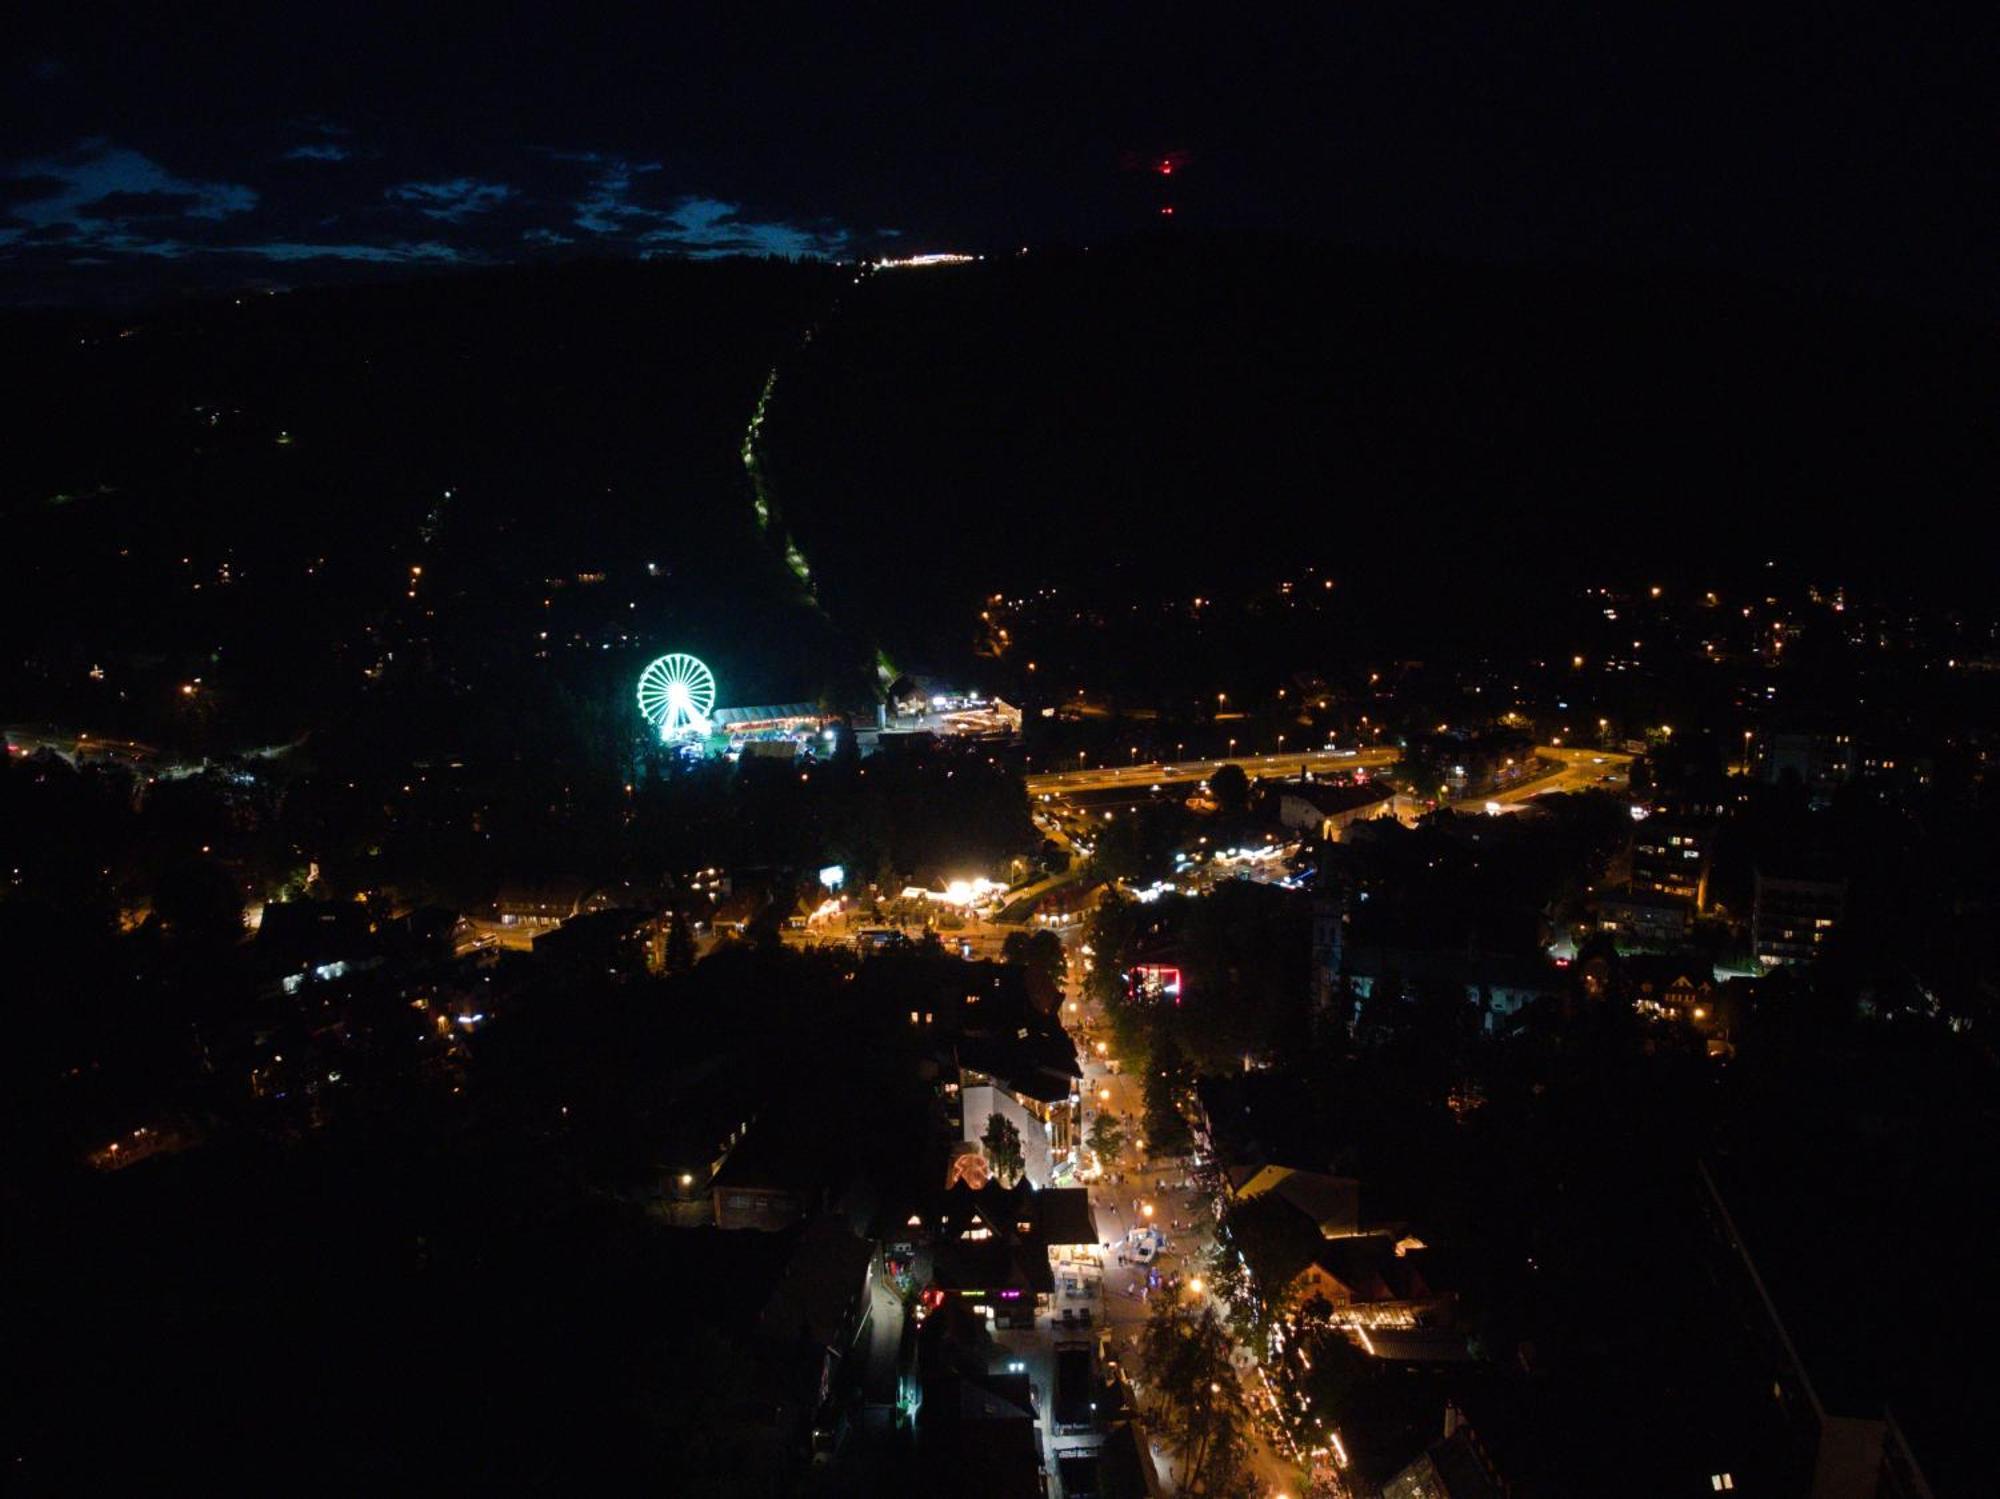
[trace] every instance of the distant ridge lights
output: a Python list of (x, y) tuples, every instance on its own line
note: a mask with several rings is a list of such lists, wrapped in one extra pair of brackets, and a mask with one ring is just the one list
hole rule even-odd
[(919, 268), (972, 263), (983, 259), (983, 256), (959, 253), (931, 253), (899, 258), (883, 258), (872, 263), (875, 269)]

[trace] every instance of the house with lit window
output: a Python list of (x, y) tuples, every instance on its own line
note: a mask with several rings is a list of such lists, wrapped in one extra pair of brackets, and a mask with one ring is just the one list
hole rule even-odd
[(962, 1129), (962, 1140), (981, 1141), (993, 1116), (1006, 1118), (1021, 1136), (1025, 1160), (1024, 1179), (1038, 1187), (1048, 1187), (1074, 1176), (1079, 1146), (1082, 1076), (1072, 1040), (1058, 1027), (1043, 1023), (1018, 1024), (1010, 1030), (963, 1036), (957, 1046)]
[(1451, 1315), (1455, 1297), (1434, 1283), (1429, 1271), (1429, 1255), (1421, 1241), (1409, 1236), (1371, 1235), (1328, 1239), (1289, 1284), (1289, 1304), (1301, 1307), (1317, 1298), (1328, 1304), (1334, 1324), (1363, 1330), (1375, 1326), (1405, 1328), (1444, 1323)]
[(1638, 955), (1623, 960), (1622, 972), (1625, 988), (1634, 1006), (1641, 1014), (1658, 1019), (1703, 1020), (1713, 1011), (1718, 990), (1711, 963), (1701, 958), (1686, 959), (1659, 955)]
[(1382, 1499), (1501, 1499), (1509, 1490), (1484, 1445), (1455, 1405), (1446, 1405), (1445, 1434), (1382, 1486)]
[(1371, 781), (1355, 783), (1306, 779), (1282, 783), (1278, 788), (1278, 818), (1287, 827), (1330, 842), (1338, 842), (1344, 830), (1355, 822), (1399, 814), (1408, 798), (1400, 798), (1392, 784)]
[(1842, 918), (1847, 897), (1847, 881), (1828, 877), (1785, 877), (1758, 869), (1755, 878), (1751, 928), (1753, 957), (1765, 968), (1810, 962)]
[(960, 1180), (917, 1215), (930, 1248), (931, 1278), (924, 1294), (932, 1307), (951, 1299), (988, 1314), (997, 1326), (1032, 1327), (1038, 1315), (1058, 1311), (1063, 1301), (1085, 1302), (1093, 1297), (1102, 1268), (1101, 1249), (1087, 1191), (1081, 1188), (1034, 1189), (1021, 1183), (1010, 1189), (993, 1183), (976, 1188)]
[(1340, 981), (1355, 1002), (1372, 998), (1378, 985), (1389, 984), (1407, 997), (1418, 989), (1462, 990), (1468, 1003), (1478, 1011), (1482, 1028), (1491, 1033), (1538, 999), (1560, 997), (1567, 987), (1563, 975), (1542, 955), (1451, 949), (1407, 949), (1350, 945), (1342, 952)]
[(1714, 822), (1654, 815), (1637, 826), (1631, 850), (1631, 885), (1635, 890), (1691, 902), (1696, 912), (1707, 910), (1708, 885), (1718, 827)]
[(1691, 900), (1630, 887), (1599, 892), (1595, 900), (1598, 929), (1610, 933), (1619, 952), (1670, 949), (1688, 941), (1694, 912)]

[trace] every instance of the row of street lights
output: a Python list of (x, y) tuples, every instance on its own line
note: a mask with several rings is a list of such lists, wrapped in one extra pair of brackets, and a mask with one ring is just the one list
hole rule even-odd
[[(1223, 759), (1234, 758), (1239, 739), (1232, 737), (1227, 740), (1227, 748)], [(1284, 751), (1287, 735), (1279, 732), (1275, 737), (1275, 754), (1282, 755)], [(1175, 745), (1175, 763), (1185, 761), (1185, 741), (1177, 741)], [(1131, 765), (1136, 767), (1141, 747), (1131, 746), (1128, 750)], [(1080, 772), (1086, 766), (1088, 750), (1078, 750), (1077, 757)]]

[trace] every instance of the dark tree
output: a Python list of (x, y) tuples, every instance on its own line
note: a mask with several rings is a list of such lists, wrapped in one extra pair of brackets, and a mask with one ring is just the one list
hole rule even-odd
[(1269, 1192), (1230, 1203), (1221, 1225), (1231, 1244), (1241, 1253), (1251, 1273), (1247, 1288), (1261, 1330), (1266, 1330), (1283, 1311), (1290, 1286), (1310, 1262), (1320, 1242), (1317, 1228), (1281, 1196)]
[(1356, 1391), (1369, 1381), (1375, 1371), (1374, 1362), (1339, 1329), (1321, 1325), (1305, 1334), (1310, 1364), (1304, 1386), (1312, 1401), (1311, 1409), (1333, 1423), (1345, 1414), (1346, 1406)]
[(1145, 1104), (1144, 1125), (1148, 1148), (1154, 1155), (1177, 1156), (1185, 1153), (1192, 1145), (1192, 1133), (1178, 1103), (1178, 1094), (1190, 1078), (1187, 1065), (1177, 1046), (1169, 1038), (1156, 1048), (1147, 1072), (1144, 1091)]
[(691, 927), (684, 911), (677, 909), (673, 913), (667, 935), (664, 958), (666, 971), (670, 974), (686, 973), (693, 968), (695, 961), (695, 949)]
[(198, 858), (176, 862), (163, 871), (155, 889), (154, 908), (165, 934), (177, 944), (191, 951), (210, 951), (232, 947), (243, 935), (243, 894), (231, 872), (213, 859)]
[(1011, 1184), (1019, 1178), (1025, 1167), (1025, 1156), (1021, 1136), (1015, 1124), (997, 1112), (990, 1116), (981, 1138), (994, 1171), (1004, 1184)]
[(1250, 790), (1249, 778), (1239, 765), (1231, 763), (1220, 766), (1209, 778), (1209, 789), (1221, 812), (1227, 816), (1239, 816), (1247, 809)]
[(1055, 933), (1043, 930), (1034, 932), (1010, 932), (1003, 941), (1002, 954), (1004, 961), (1025, 968), (1030, 1001), (1043, 1013), (1052, 1013), (1059, 1007), (1066, 960), (1061, 940)]
[(1101, 1164), (1108, 1166), (1121, 1154), (1127, 1140), (1126, 1126), (1118, 1116), (1107, 1112), (1100, 1112), (1093, 1123), (1089, 1136), (1089, 1145), (1099, 1158)]
[(1198, 1492), (1228, 1492), (1247, 1456), (1248, 1413), (1241, 1384), (1230, 1361), (1231, 1338), (1211, 1306), (1198, 1311), (1174, 1298), (1162, 1298), (1152, 1309), (1141, 1342), (1141, 1353), (1155, 1389), (1155, 1413), (1185, 1467), (1191, 1490)]

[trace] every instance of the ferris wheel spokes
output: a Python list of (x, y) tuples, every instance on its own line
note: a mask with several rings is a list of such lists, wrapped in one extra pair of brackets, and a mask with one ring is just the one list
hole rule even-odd
[(706, 732), (715, 697), (715, 680), (709, 668), (693, 655), (674, 653), (656, 659), (643, 670), (638, 683), (638, 707), (647, 721), (655, 726), (662, 742)]

